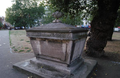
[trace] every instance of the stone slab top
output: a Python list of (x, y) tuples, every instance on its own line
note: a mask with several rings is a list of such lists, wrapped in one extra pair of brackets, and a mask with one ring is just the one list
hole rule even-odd
[(80, 28), (70, 25), (62, 23), (48, 23), (50, 24), (46, 24), (41, 26), (36, 27), (26, 30), (28, 32), (60, 32), (63, 33), (61, 32), (66, 33), (74, 33), (83, 32), (87, 32), (88, 30)]

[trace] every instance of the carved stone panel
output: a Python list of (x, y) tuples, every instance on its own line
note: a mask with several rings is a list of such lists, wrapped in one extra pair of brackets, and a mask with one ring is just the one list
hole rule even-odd
[(65, 61), (66, 49), (66, 44), (61, 41), (60, 42), (58, 41), (59, 42), (55, 41), (51, 41), (47, 40), (43, 41), (45, 40), (40, 40), (41, 50), (41, 55), (42, 55), (54, 58), (64, 61)]
[(76, 40), (74, 44), (75, 44), (73, 52), (72, 61), (73, 61), (79, 57), (80, 57), (83, 50), (85, 41), (87, 39), (83, 38), (79, 40)]
[(30, 41), (32, 45), (33, 50), (35, 55), (37, 55), (41, 54), (40, 46), (40, 42), (37, 40), (35, 39), (37, 38), (30, 38)]

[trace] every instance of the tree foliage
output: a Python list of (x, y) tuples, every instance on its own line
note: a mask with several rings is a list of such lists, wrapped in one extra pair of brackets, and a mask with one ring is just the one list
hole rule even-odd
[(42, 24), (47, 24), (53, 21), (54, 19), (52, 15), (52, 14), (54, 11), (54, 9), (49, 6), (51, 5), (46, 5), (46, 2), (43, 1), (42, 3), (44, 3), (45, 11), (45, 13), (43, 17), (42, 18), (42, 22), (41, 20)]
[(75, 15), (77, 16), (81, 15), (78, 13), (82, 13), (81, 17), (87, 19), (91, 16), (89, 15), (95, 15), (95, 13), (97, 9), (97, 4), (96, 6), (97, 2), (98, 1), (88, 0), (49, 0), (48, 3), (52, 5), (53, 8), (57, 8), (55, 9), (63, 12), (68, 13), (71, 15), (71, 19), (75, 17)]
[(3, 25), (1, 21), (0, 22), (0, 27), (4, 26)]
[(3, 27), (2, 21), (2, 17), (0, 17), (0, 28)]
[(53, 12), (58, 11), (62, 12), (63, 14), (64, 12), (64, 15), (62, 19), (61, 18), (62, 22), (64, 22), (65, 23), (75, 25), (80, 24), (83, 22), (80, 20), (83, 20), (83, 18), (87, 19), (91, 21), (93, 17), (92, 15), (95, 15), (96, 9), (97, 11), (97, 5), (96, 4), (97, 2), (96, 1), (88, 0), (46, 0), (46, 3), (49, 8), (53, 10), (52, 11), (51, 16)]
[(6, 21), (12, 24), (16, 27), (19, 26), (19, 27), (22, 26), (27, 26), (25, 27), (30, 26), (34, 26), (36, 22), (34, 21), (37, 20), (38, 20), (43, 16), (44, 12), (44, 8), (42, 4), (42, 3), (38, 5), (38, 2), (40, 1), (36, 0), (16, 0), (12, 1), (15, 3), (12, 5), (12, 7), (6, 9)]
[(120, 26), (120, 6), (117, 12), (118, 12), (118, 15), (116, 20), (115, 27)]

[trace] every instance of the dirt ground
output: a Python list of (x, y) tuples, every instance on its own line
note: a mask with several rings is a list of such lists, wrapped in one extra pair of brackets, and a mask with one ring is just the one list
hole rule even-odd
[(114, 32), (112, 39), (114, 39), (112, 41), (108, 41), (107, 44), (107, 45), (104, 50), (105, 50), (105, 55), (109, 60), (118, 61), (120, 62), (120, 32)]
[(30, 42), (29, 38), (26, 36), (26, 31), (24, 30), (11, 30), (10, 32), (9, 30), (10, 38), (10, 46), (12, 50), (12, 52), (13, 52), (16, 53), (14, 52), (20, 53), (24, 53), (33, 52)]

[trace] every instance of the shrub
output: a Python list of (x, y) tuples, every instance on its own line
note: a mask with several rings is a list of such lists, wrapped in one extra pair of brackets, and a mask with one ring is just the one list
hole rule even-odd
[(3, 25), (1, 21), (0, 23), (0, 27), (4, 26)]

